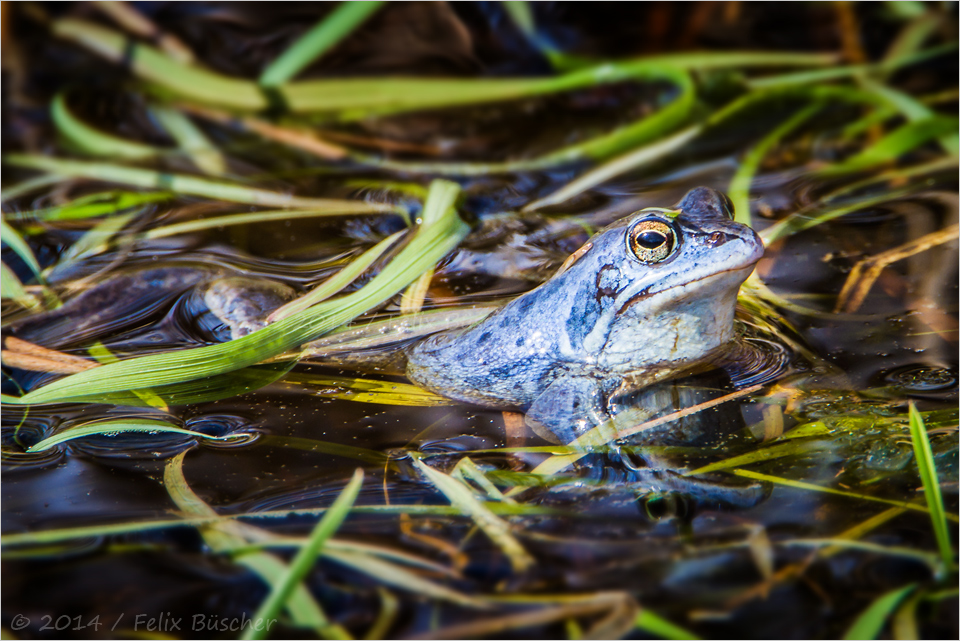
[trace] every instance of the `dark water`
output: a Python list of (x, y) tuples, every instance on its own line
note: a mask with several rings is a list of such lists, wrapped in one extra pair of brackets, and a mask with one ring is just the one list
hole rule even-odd
[[(765, 389), (662, 426), (611, 451), (591, 454), (550, 484), (525, 489), (506, 524), (535, 563), (523, 570), (468, 517), (427, 509), (451, 504), (417, 469), (412, 455), (447, 473), (468, 456), (504, 492), (548, 456), (532, 448), (549, 446), (510, 414), (463, 405), (390, 405), (347, 400), (336, 382), (306, 385), (301, 377), (357, 376), (335, 368), (307, 364), (256, 392), (163, 410), (97, 404), (3, 407), (2, 527), (5, 536), (84, 527), (89, 531), (55, 541), (3, 546), (3, 625), (18, 638), (121, 638), (157, 632), (176, 638), (238, 636), (229, 625), (252, 615), (268, 593), (264, 582), (227, 552), (215, 553), (195, 526), (103, 530), (110, 523), (144, 524), (178, 517), (163, 472), (180, 453), (188, 486), (221, 516), (241, 515), (265, 537), (305, 536), (360, 466), (366, 474), (357, 505), (336, 539), (415, 556), (430, 567), (403, 566), (417, 576), (484, 600), (487, 610), (424, 595), (418, 587), (326, 557), (304, 581), (329, 618), (360, 637), (383, 615), (385, 637), (421, 636), (556, 604), (559, 596), (606, 595), (622, 609), (606, 606), (461, 635), (487, 637), (554, 638), (585, 630), (598, 636), (649, 637), (631, 625), (637, 604), (706, 638), (838, 638), (876, 597), (912, 582), (929, 594), (949, 586), (935, 571), (936, 543), (928, 515), (920, 510), (882, 515), (892, 505), (771, 482), (776, 477), (891, 501), (924, 504), (906, 420), (908, 401), (924, 412), (948, 513), (957, 513), (957, 245), (954, 239), (885, 268), (858, 311), (842, 316), (830, 311), (855, 261), (957, 223), (956, 167), (915, 179), (909, 194), (801, 232), (769, 247), (756, 271), (773, 292), (808, 311), (786, 307), (758, 337), (778, 346), (758, 364)], [(467, 305), (515, 296), (547, 278), (596, 229), (644, 206), (670, 206), (695, 185), (726, 190), (744, 150), (788, 113), (772, 113), (713, 134), (657, 165), (620, 177), (543, 214), (514, 213), (582, 173), (583, 166), (461, 180), (473, 233), (440, 265), (427, 298), (427, 306)], [(304, 291), (404, 224), (396, 215), (261, 225), (125, 243), (54, 273), (53, 286), (164, 267), (269, 277)], [(435, 5), (393, 5), (319, 68), (329, 75), (381, 74), (413, 69), (430, 74), (534, 74), (550, 68), (494, 3)], [(822, 6), (760, 6), (739, 17), (738, 30), (689, 26), (691, 17), (667, 3), (599, 8), (547, 3), (534, 11), (553, 44), (607, 57), (663, 50), (672, 33), (688, 47), (821, 50), (833, 48), (835, 34), (784, 27), (825, 20)], [(515, 105), (404, 116), (345, 127), (342, 133), (420, 142), (449, 140), (448, 158), (490, 160), (518, 150), (540, 152), (605, 122), (636, 118), (636, 103), (657, 99), (659, 88), (616, 87)], [(52, 138), (48, 119), (22, 96), (50, 97), (70, 72), (97, 78), (97, 91), (77, 90), (77, 111), (100, 124), (118, 115), (117, 135), (164, 143), (115, 68), (50, 39), (20, 15), (24, 32), (17, 42), (41, 71), (4, 76), (4, 127), (25, 124), (4, 149), (30, 148)], [(186, 39), (209, 65), (225, 73), (252, 76), (316, 15), (302, 5), (279, 9), (202, 3), (142, 8)], [(125, 356), (203, 344), (211, 339), (195, 318), (187, 286), (152, 301), (123, 299), (89, 327), (38, 323), (30, 340), (77, 355), (94, 339)], [(398, 199), (394, 192), (343, 187), (348, 179), (425, 181), (429, 178), (339, 166), (337, 175), (314, 175), (316, 166), (282, 149), (274, 155), (226, 129), (210, 129), (242, 175), (265, 174), (301, 195)], [(814, 139), (766, 165), (751, 191), (758, 232), (833, 186), (806, 175), (797, 154), (814, 164), (831, 158)], [(241, 435), (234, 442), (150, 433), (90, 436), (30, 455), (26, 448), (63, 429), (107, 418), (160, 418), (212, 436)], [(141, 229), (245, 208), (181, 198), (147, 208), (132, 226)], [(917, 606), (922, 637), (947, 638), (957, 635), (956, 595)], [(53, 222), (29, 239), (44, 266), (53, 264), (87, 227)], [(710, 380), (668, 390), (668, 413), (735, 390), (729, 381)], [(674, 472), (794, 443), (788, 454), (736, 465), (754, 477), (717, 470), (688, 481)], [(56, 376), (4, 367), (4, 394), (37, 388)], [(870, 14), (862, 46), (874, 59), (896, 30)], [(870, 522), (859, 538), (875, 548), (820, 550), (812, 541), (834, 538)], [(4, 214), (51, 205), (64, 193), (45, 192), (4, 203)], [(929, 65), (921, 92), (942, 88), (943, 65)], [(283, 615), (275, 637), (313, 638)], [(647, 25), (643, 45), (629, 38), (631, 22)], [(764, 317), (745, 305), (740, 321), (757, 325)], [(23, 266), (5, 245), (3, 259), (25, 278)], [(78, 183), (63, 192), (73, 197), (99, 189)], [(808, 435), (790, 439), (791, 428), (819, 423)], [(4, 324), (23, 316), (5, 301)], [(488, 598), (507, 594), (527, 599), (513, 604)], [(362, 374), (364, 378), (403, 383), (403, 378)], [(383, 317), (399, 310), (396, 300), (377, 312)], [(293, 552), (281, 546), (271, 551), (289, 561)], [(829, 141), (831, 128), (809, 134)]]

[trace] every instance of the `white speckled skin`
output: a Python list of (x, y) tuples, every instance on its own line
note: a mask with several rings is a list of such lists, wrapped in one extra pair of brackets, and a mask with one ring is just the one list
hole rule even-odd
[[(574, 263), (537, 288), (521, 296), (476, 325), (463, 331), (438, 334), (420, 343), (410, 351), (407, 374), (417, 384), (448, 397), (487, 406), (520, 408), (565, 443), (605, 418), (608, 397), (626, 381), (637, 387), (668, 378), (689, 368), (735, 338), (733, 320), (737, 291), (764, 252), (760, 238), (747, 226), (731, 221), (729, 202), (724, 195), (705, 187), (690, 191), (677, 207), (682, 213), (674, 217), (662, 210), (643, 210), (600, 231), (589, 241), (593, 245)], [(667, 259), (655, 264), (642, 263), (627, 247), (627, 234), (635, 223), (653, 218), (673, 226), (679, 245)]]

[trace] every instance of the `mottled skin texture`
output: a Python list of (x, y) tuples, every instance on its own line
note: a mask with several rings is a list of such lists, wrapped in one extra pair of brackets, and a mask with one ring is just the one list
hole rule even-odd
[[(690, 371), (735, 338), (733, 319), (738, 289), (763, 254), (763, 245), (750, 228), (731, 220), (729, 202), (724, 195), (705, 187), (689, 192), (678, 205), (679, 215), (659, 210), (643, 210), (597, 233), (574, 263), (537, 288), (522, 295), (470, 329), (434, 335), (411, 348), (406, 374), (417, 384), (448, 397), (485, 406), (518, 408), (527, 412), (527, 420), (542, 435), (567, 443), (608, 417), (608, 401), (621, 390), (634, 389)], [(673, 227), (678, 242), (673, 252), (661, 262), (645, 263), (628, 249), (627, 236), (636, 223), (655, 219)]]

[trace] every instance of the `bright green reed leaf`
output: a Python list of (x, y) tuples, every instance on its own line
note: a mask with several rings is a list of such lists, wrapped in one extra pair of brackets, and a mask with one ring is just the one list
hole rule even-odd
[(941, 493), (935, 462), (923, 418), (916, 409), (915, 405), (912, 401), (909, 406), (909, 424), (914, 454), (923, 486), (933, 528), (942, 560), (946, 568), (955, 568), (954, 555), (950, 539), (945, 510)]
[[(253, 619), (268, 620), (277, 616), (295, 588), (303, 579), (314, 565), (325, 542), (335, 533), (347, 516), (357, 497), (363, 481), (363, 470), (358, 468), (347, 485), (317, 524), (310, 535), (308, 544), (302, 547), (282, 577), (272, 584), (270, 593), (258, 609)], [(245, 631), (241, 638), (246, 639), (261, 639), (266, 637), (265, 630), (257, 630), (252, 627)]]
[(880, 633), (886, 621), (897, 606), (910, 592), (916, 588), (916, 583), (911, 583), (906, 586), (887, 592), (875, 600), (854, 622), (843, 637), (846, 640), (865, 640), (876, 639)]
[(460, 220), (452, 206), (459, 192), (459, 185), (439, 180), (432, 183), (425, 207), (424, 219), (431, 220), (430, 210), (443, 212), (435, 222), (418, 228), (410, 241), (385, 268), (362, 289), (337, 299), (326, 301), (236, 340), (215, 345), (135, 358), (77, 373), (30, 392), (18, 401), (22, 404), (62, 402), (79, 398), (198, 380), (248, 367), (312, 340), (365, 312), (400, 292), (456, 246), (468, 232), (468, 226)]
[(383, 2), (346, 1), (342, 3), (313, 28), (302, 36), (287, 50), (264, 70), (259, 80), (260, 84), (265, 87), (274, 87), (287, 82), (350, 34), (383, 5)]
[(152, 433), (174, 433), (192, 436), (205, 440), (228, 441), (236, 437), (227, 436), (221, 437), (213, 436), (179, 427), (168, 422), (148, 419), (122, 419), (111, 421), (100, 421), (69, 429), (49, 437), (27, 449), (28, 453), (41, 452), (68, 441), (89, 436), (100, 435), (107, 435), (111, 436), (129, 432)]
[(130, 160), (139, 160), (153, 157), (168, 151), (144, 144), (126, 140), (97, 130), (74, 116), (67, 107), (63, 91), (54, 97), (50, 108), (51, 118), (59, 133), (76, 149), (86, 154), (97, 156), (119, 158)]
[(168, 190), (178, 193), (246, 204), (303, 209), (317, 209), (326, 208), (344, 213), (370, 213), (393, 212), (396, 208), (392, 206), (345, 200), (301, 197), (183, 174), (173, 174), (151, 170), (110, 164), (73, 160), (26, 154), (10, 154), (3, 157), (4, 163), (48, 172), (100, 181), (120, 183), (144, 188)]
[(303, 296), (288, 303), (270, 314), (269, 318), (271, 322), (283, 319), (323, 301), (339, 292), (363, 273), (398, 239), (403, 232), (398, 232), (389, 236), (361, 254), (348, 265)]
[(828, 176), (864, 170), (885, 163), (895, 162), (902, 155), (914, 150), (921, 145), (931, 140), (949, 136), (956, 138), (958, 130), (958, 121), (957, 117), (936, 116), (925, 119), (909, 122), (896, 129), (859, 153), (834, 166), (825, 168), (820, 174)]
[(170, 200), (174, 198), (174, 194), (159, 191), (147, 192), (115, 191), (107, 191), (85, 195), (61, 205), (48, 208), (18, 212), (15, 217), (19, 220), (36, 220), (47, 221), (80, 220), (115, 214), (138, 206)]

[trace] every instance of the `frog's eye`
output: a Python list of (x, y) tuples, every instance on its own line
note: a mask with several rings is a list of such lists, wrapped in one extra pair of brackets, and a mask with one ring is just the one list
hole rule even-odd
[(720, 197), (723, 212), (729, 220), (734, 220), (735, 216), (734, 211), (734, 206), (732, 202), (729, 197), (721, 192), (717, 192)]
[(634, 225), (627, 237), (628, 248), (640, 261), (649, 264), (661, 262), (672, 254), (676, 246), (676, 234), (671, 226), (659, 220), (642, 220)]

